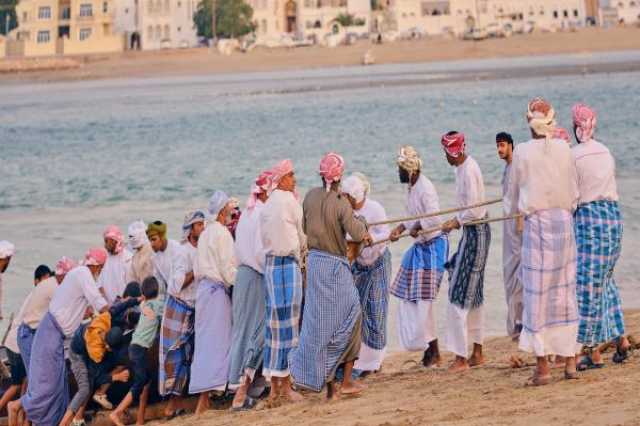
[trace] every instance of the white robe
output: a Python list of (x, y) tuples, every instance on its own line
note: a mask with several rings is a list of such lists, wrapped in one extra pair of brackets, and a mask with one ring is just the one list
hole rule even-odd
[(118, 296), (122, 296), (127, 284), (127, 279), (131, 262), (132, 254), (125, 249), (117, 255), (109, 254), (97, 282), (98, 286), (104, 290), (107, 301), (112, 305)]
[[(507, 333), (512, 337), (516, 337), (520, 334), (518, 330), (522, 323), (523, 301), (523, 289), (519, 274), (522, 243), (522, 234), (517, 231), (517, 220), (509, 220), (503, 222), (503, 277), (507, 307), (507, 321), (506, 319)], [(509, 186), (511, 167), (510, 165), (506, 165), (503, 176), (503, 196), (506, 195)], [(504, 215), (509, 215), (506, 211)]]

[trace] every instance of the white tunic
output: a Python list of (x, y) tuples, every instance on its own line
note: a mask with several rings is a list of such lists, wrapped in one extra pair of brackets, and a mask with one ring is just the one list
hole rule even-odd
[[(432, 182), (421, 173), (415, 184), (409, 187), (406, 204), (406, 210), (409, 215), (413, 216), (427, 214), (436, 212), (440, 210), (438, 194)], [(433, 217), (412, 221), (408, 221), (404, 223), (405, 228), (409, 231), (419, 222), (423, 230), (440, 226), (442, 223), (442, 216), (435, 216)], [(435, 231), (421, 236), (416, 242), (425, 242), (441, 235), (441, 231)]]
[(118, 296), (122, 296), (126, 287), (128, 274), (131, 262), (132, 254), (125, 249), (117, 255), (109, 254), (97, 282), (98, 286), (104, 289), (107, 300), (111, 305), (115, 301)]
[(187, 270), (187, 262), (185, 250), (176, 240), (168, 240), (167, 245), (164, 251), (154, 253), (152, 259), (154, 270), (154, 275), (158, 281), (161, 295), (168, 293), (176, 297), (178, 297), (184, 283)]
[[(384, 207), (376, 201), (366, 198), (361, 209), (355, 211), (355, 215), (363, 217), (368, 223), (378, 222), (387, 220), (387, 216)], [(387, 249), (388, 243), (383, 243), (363, 248), (357, 260), (358, 263), (365, 266), (369, 266), (375, 263), (378, 259)], [(369, 232), (375, 242), (389, 237), (390, 230), (388, 225), (377, 225), (369, 228)]]
[[(523, 289), (519, 276), (522, 242), (522, 233), (518, 232), (517, 227), (517, 220), (508, 220), (503, 222), (503, 276), (507, 306), (507, 330), (509, 335), (513, 337), (518, 336), (518, 325), (522, 325), (523, 299)], [(505, 165), (502, 184), (503, 188), (503, 197), (505, 196), (509, 187), (511, 178), (511, 165)], [(510, 213), (505, 211), (505, 216)]]
[[(479, 203), (485, 201), (485, 191), (482, 173), (477, 163), (471, 156), (467, 156), (464, 162), (455, 168), (456, 197), (457, 205), (461, 207)], [(486, 207), (477, 207), (472, 209), (462, 210), (456, 214), (456, 218), (461, 225), (471, 221), (483, 219), (487, 213)]]
[(265, 204), (258, 199), (255, 206), (252, 210), (245, 210), (242, 214), (236, 229), (235, 252), (236, 258), (239, 265), (245, 265), (250, 267), (259, 273), (263, 273), (266, 254), (262, 243), (261, 232), (261, 223), (260, 218), (261, 212)]
[[(198, 268), (196, 268), (197, 258), (197, 247), (195, 247), (188, 241), (182, 242), (182, 246), (185, 252), (186, 265), (185, 269), (186, 273), (193, 272)], [(193, 281), (190, 285), (185, 288), (181, 289), (176, 296), (180, 299), (189, 304), (193, 306), (195, 303), (197, 288), (197, 282), (194, 277)]]
[(572, 148), (572, 152), (576, 168), (579, 197), (578, 203), (581, 204), (601, 200), (618, 201), (618, 196), (615, 175), (615, 161), (609, 150), (602, 144), (594, 140), (587, 142), (578, 144)]
[(292, 192), (279, 190), (277, 188), (270, 196), (261, 212), (260, 217), (261, 236), (264, 249), (266, 253), (276, 256), (294, 256), (299, 259), (302, 250), (306, 245), (306, 237), (304, 233), (302, 224), (303, 220), (303, 211), (302, 207)]
[(66, 337), (71, 337), (83, 320), (87, 307), (91, 305), (96, 313), (106, 307), (108, 303), (102, 296), (91, 272), (86, 266), (78, 266), (66, 274), (65, 278), (55, 291), (49, 307), (49, 311), (56, 320)]
[(233, 285), (235, 281), (237, 269), (236, 261), (234, 253), (234, 242), (231, 234), (226, 227), (216, 221), (207, 224), (199, 239), (197, 253), (197, 269), (195, 273), (197, 280), (206, 279), (215, 282), (222, 282), (225, 286), (229, 287)]
[[(507, 194), (504, 198), (505, 208), (510, 214), (520, 213), (529, 214), (542, 210), (557, 208), (570, 211), (575, 210), (578, 197), (576, 171), (570, 147), (563, 141), (557, 140), (534, 139), (517, 145), (513, 153), (511, 182), (510, 182)], [(557, 184), (564, 182), (568, 184)]]
[(40, 282), (31, 292), (23, 304), (22, 317), (22, 321), (18, 325), (23, 323), (35, 330), (38, 326), (40, 322), (47, 312), (51, 301), (55, 292), (58, 287), (58, 283), (55, 277), (52, 277)]

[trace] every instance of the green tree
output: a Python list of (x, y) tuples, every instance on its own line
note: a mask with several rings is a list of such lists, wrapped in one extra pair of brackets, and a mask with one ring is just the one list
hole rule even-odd
[(355, 20), (353, 15), (346, 13), (340, 13), (335, 19), (335, 21), (339, 23), (341, 26), (346, 27), (354, 25)]
[(6, 35), (7, 31), (7, 16), (9, 16), (8, 27), (9, 31), (17, 27), (17, 20), (15, 11), (15, 7), (17, 3), (17, 0), (0, 0), (0, 34)]
[[(254, 31), (256, 26), (252, 23), (253, 9), (242, 0), (215, 0), (216, 6), (216, 36), (224, 38), (233, 38), (245, 35)], [(212, 0), (202, 0), (199, 5), (194, 17), (198, 35), (208, 38), (212, 38)]]

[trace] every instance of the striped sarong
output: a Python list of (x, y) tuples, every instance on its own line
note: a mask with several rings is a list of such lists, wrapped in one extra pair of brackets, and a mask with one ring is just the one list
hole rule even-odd
[(343, 355), (350, 347), (353, 331), (361, 316), (361, 311), (358, 293), (354, 285), (353, 276), (347, 259), (316, 250), (311, 250), (307, 259), (307, 287), (305, 296), (304, 315), (299, 346), (291, 351), (290, 356), (291, 374), (297, 385), (317, 392), (321, 391), (327, 380), (334, 375), (339, 363), (343, 360)]
[(189, 372), (193, 350), (194, 323), (195, 309), (174, 296), (168, 294), (163, 316), (160, 336), (159, 371), (159, 392), (161, 396), (174, 395), (180, 396), (184, 393), (189, 376)]
[(229, 385), (239, 385), (246, 369), (255, 370), (262, 364), (265, 333), (265, 293), (263, 281), (263, 275), (246, 265), (241, 265), (238, 269), (233, 292), (233, 303), (232, 307), (233, 315), (233, 326), (231, 350), (231, 363), (229, 375)]
[(472, 309), (481, 306), (484, 300), (484, 272), (488, 256), (491, 238), (491, 232), (489, 224), (484, 224), (463, 227), (463, 236), (459, 243), (457, 251), (445, 265), (445, 267), (449, 273), (449, 302), (464, 309)]
[(69, 403), (69, 392), (64, 352), (64, 341), (65, 337), (60, 327), (52, 314), (48, 312), (41, 321), (36, 332), (33, 342), (28, 380), (27, 392), (21, 399), (22, 406), (26, 413), (27, 418), (32, 424), (40, 426), (57, 426), (62, 419)]
[(445, 269), (444, 266), (448, 256), (449, 247), (447, 235), (441, 235), (426, 242), (416, 243), (407, 251), (403, 257), (401, 265), (395, 279), (390, 288), (391, 294), (401, 299), (413, 302), (420, 300), (435, 300), (437, 296)]
[(34, 337), (35, 339), (36, 330), (23, 323), (18, 327), (17, 334), (17, 342), (18, 346), (27, 374), (28, 374), (32, 348)]
[(381, 350), (386, 346), (386, 328), (389, 296), (388, 289), (391, 271), (391, 255), (388, 249), (371, 265), (367, 266), (354, 262), (352, 270), (355, 285), (359, 295), (363, 318), (362, 325), (362, 342), (372, 349)]
[(577, 297), (580, 320), (577, 342), (591, 347), (610, 341), (624, 334), (624, 320), (619, 293), (613, 274), (616, 263), (620, 256), (623, 227), (618, 202), (602, 200), (580, 205), (575, 214), (575, 231), (577, 247)]
[[(528, 216), (525, 222), (520, 273), (524, 291), (523, 300), (524, 307), (523, 316), (523, 329), (532, 334), (541, 332), (548, 328), (576, 324), (578, 320), (576, 292), (576, 248), (572, 216), (567, 210), (551, 209), (537, 212)], [(573, 348), (576, 340), (564, 342)], [(560, 354), (560, 351), (549, 352), (545, 348), (545, 354), (550, 353)]]
[(267, 255), (265, 263), (264, 285), (266, 296), (266, 318), (263, 374), (266, 378), (272, 376), (285, 377), (289, 375), (289, 351), (298, 345), (299, 335), (299, 327), (302, 299), (302, 277), (298, 262), (294, 256), (282, 257)]
[(205, 278), (200, 281), (197, 289), (195, 315), (195, 351), (191, 368), (191, 380), (189, 386), (189, 394), (195, 394), (216, 390), (225, 390), (228, 381), (230, 361), (232, 324), (231, 300), (223, 283), (210, 280)]

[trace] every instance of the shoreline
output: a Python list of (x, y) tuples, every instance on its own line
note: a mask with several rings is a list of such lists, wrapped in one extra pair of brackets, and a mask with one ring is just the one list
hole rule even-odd
[[(360, 66), (363, 55), (370, 49), (377, 65), (394, 64), (423, 64), (473, 59), (526, 58), (548, 55), (585, 54), (586, 58), (591, 54), (600, 52), (640, 50), (640, 27), (617, 27), (609, 29), (587, 28), (574, 32), (518, 34), (510, 38), (468, 41), (438, 37), (386, 43), (382, 45), (373, 45), (367, 41), (361, 41), (353, 45), (327, 48), (317, 46), (296, 48), (269, 48), (259, 47), (248, 53), (235, 52), (230, 56), (223, 56), (213, 49), (204, 48), (152, 51), (127, 51), (122, 53), (76, 57), (29, 59), (24, 61), (38, 63), (33, 71), (20, 70), (0, 73), (0, 85), (8, 84), (41, 83), (134, 78), (156, 78), (237, 74), (259, 72), (294, 71), (353, 66)], [(38, 69), (47, 61), (63, 63), (63, 68), (50, 70)], [(7, 69), (16, 59), (7, 59), (0, 62)], [(630, 64), (621, 62), (616, 69), (602, 72), (615, 72)], [(633, 62), (633, 71), (638, 70), (640, 64)], [(70, 61), (75, 61), (78, 66), (70, 67)]]

